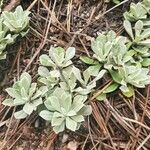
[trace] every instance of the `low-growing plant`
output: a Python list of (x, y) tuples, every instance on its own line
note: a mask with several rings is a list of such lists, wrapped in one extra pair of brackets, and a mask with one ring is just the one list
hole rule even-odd
[(14, 12), (10, 12), (4, 11), (0, 17), (0, 60), (6, 58), (6, 52), (3, 51), (6, 49), (7, 45), (13, 44), (18, 36), (18, 35), (25, 36), (28, 30), (29, 20), (30, 19), (28, 15), (29, 15), (30, 12), (28, 11), (23, 11), (22, 7), (20, 6), (18, 6)]
[(4, 19), (3, 23), (10, 31), (14, 33), (23, 35), (24, 36), (28, 28), (30, 18), (29, 17), (30, 12), (26, 10), (24, 12), (21, 6), (18, 6), (15, 10), (14, 12), (10, 12), (4, 11), (2, 14), (2, 18)]
[[(125, 12), (124, 15), (125, 19), (130, 21), (134, 21), (146, 19), (147, 18), (147, 14), (148, 10), (146, 6), (146, 5), (143, 4), (143, 3), (139, 2), (137, 4), (133, 3), (131, 3), (129, 12)], [(149, 0), (146, 1), (144, 2), (145, 4), (149, 4), (149, 1), (148, 3)]]
[(14, 113), (14, 116), (18, 119), (22, 119), (26, 117), (32, 113), (34, 111), (36, 111), (37, 107), (43, 103), (42, 99), (42, 95), (47, 91), (47, 88), (46, 87), (42, 88), (44, 87), (39, 88), (37, 87), (37, 83), (32, 83), (31, 80), (32, 82), (31, 76), (27, 73), (26, 72), (22, 74), (19, 81), (16, 81), (12, 87), (6, 89), (7, 93), (12, 97), (8, 99), (5, 99), (3, 102), (4, 105), (11, 106), (22, 106), (21, 110), (18, 111)]
[[(100, 34), (93, 42), (92, 40), (91, 48), (94, 53), (92, 57), (82, 56), (80, 58), (88, 67), (83, 70), (78, 69), (71, 59), (75, 56), (75, 47), (70, 47), (66, 50), (60, 47), (51, 47), (49, 51), (49, 55), (43, 53), (39, 58), (40, 65), (38, 69), (38, 78), (37, 83), (31, 83), (31, 76), (27, 73), (23, 73), (20, 78), (20, 80), (15, 82), (12, 88), (7, 88), (6, 90), (11, 98), (5, 99), (2, 104), (9, 106), (18, 106), (19, 111), (14, 113), (17, 119), (21, 119), (26, 117), (34, 111), (38, 112), (41, 117), (50, 123), (56, 133), (63, 132), (66, 128), (73, 131), (77, 130), (85, 119), (84, 116), (90, 115), (92, 111), (91, 107), (85, 103), (89, 95), (92, 96), (89, 100), (96, 99), (100, 101), (105, 100), (108, 93), (112, 93), (116, 90), (120, 90), (124, 96), (129, 97), (134, 96), (134, 88), (145, 88), (146, 85), (150, 84), (150, 78), (148, 66), (150, 65), (150, 23), (148, 19), (149, 16), (150, 0), (145, 0), (136, 4), (132, 3), (129, 11), (124, 14), (125, 18), (124, 25), (125, 30), (128, 34), (128, 37), (123, 36), (119, 36), (113, 31), (108, 31), (110, 32)], [(19, 27), (19, 26), (14, 27), (16, 17), (14, 22), (10, 22), (6, 29), (10, 31), (9, 26), (12, 32), (16, 32), (26, 29), (23, 24)], [(100, 81), (105, 81), (109, 79), (108, 84), (95, 93), (95, 89)], [(6, 35), (3, 31), (3, 24), (0, 24), (1, 34), (2, 39), (6, 39)], [(23, 14), (23, 9), (19, 8), (16, 11), (15, 16), (20, 10)], [(29, 12), (25, 12), (25, 18), (28, 16)], [(28, 19), (23, 21), (27, 25)]]
[(67, 92), (64, 90), (60, 88), (56, 88), (52, 94), (48, 97), (44, 103), (46, 107), (49, 110), (45, 110), (41, 111), (39, 115), (44, 119), (51, 122), (52, 127), (53, 125), (53, 130), (57, 133), (64, 131), (65, 127), (73, 131), (77, 130), (80, 126), (82, 121), (83, 123), (84, 119), (84, 116), (90, 115), (92, 111), (91, 106), (89, 105), (85, 105), (84, 102), (86, 101), (87, 97), (87, 96), (80, 95), (72, 96), (71, 93)]

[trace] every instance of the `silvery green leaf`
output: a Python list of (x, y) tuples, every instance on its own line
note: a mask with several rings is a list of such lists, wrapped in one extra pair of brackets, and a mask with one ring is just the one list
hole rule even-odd
[(84, 117), (81, 115), (75, 115), (77, 116), (73, 116), (70, 118), (77, 122), (83, 122), (84, 121)]
[(99, 101), (104, 101), (106, 98), (106, 93), (102, 93), (95, 98)]
[(32, 100), (32, 104), (36, 107), (42, 104), (43, 104), (42, 98), (38, 98), (40, 99), (37, 99), (33, 101)]
[(60, 73), (59, 70), (53, 70), (51, 71), (50, 72), (50, 76), (52, 77), (56, 77), (56, 78), (60, 77)]
[(30, 75), (26, 72), (25, 72), (21, 74), (20, 78), (20, 82), (25, 89), (26, 90), (28, 90), (30, 86), (32, 79)]
[(150, 39), (146, 39), (148, 40), (140, 41), (138, 44), (142, 45), (147, 46), (150, 48)]
[(29, 97), (30, 97), (35, 93), (37, 85), (37, 83), (32, 83), (29, 90)]
[(14, 113), (14, 117), (17, 119), (23, 119), (27, 117), (28, 116), (23, 110), (19, 110), (21, 111), (18, 111)]
[(42, 91), (39, 90), (38, 89), (32, 97), (31, 100), (34, 100), (38, 98), (42, 95)]
[(47, 86), (42, 86), (38, 89), (42, 92), (41, 97), (45, 96), (45, 95), (48, 91), (49, 90)]
[(60, 110), (60, 106), (59, 99), (55, 96), (50, 96), (49, 99), (51, 103), (52, 108), (53, 108), (59, 112)]
[(84, 106), (83, 102), (79, 101), (75, 101), (75, 99), (73, 102), (70, 110), (72, 110), (76, 112), (76, 113)]
[(141, 61), (142, 66), (146, 67), (150, 66), (150, 58), (144, 58), (142, 62)]
[(52, 119), (53, 113), (47, 110), (43, 110), (39, 113), (39, 117), (40, 116), (44, 119), (48, 121), (51, 121)]
[(59, 84), (62, 89), (67, 90), (68, 90), (68, 86), (66, 82), (60, 82)]
[(14, 99), (14, 104), (15, 106), (20, 105), (22, 105), (26, 103), (27, 99), (26, 100), (21, 98), (18, 98)]
[(72, 119), (68, 117), (66, 119), (66, 128), (72, 130), (70, 131), (75, 131), (77, 127), (77, 122)]
[(46, 77), (50, 75), (50, 73), (48, 69), (46, 67), (40, 66), (38, 69), (38, 74), (43, 77)]
[(87, 64), (92, 65), (98, 64), (98, 61), (95, 60), (89, 57), (85, 56), (80, 56), (80, 60)]
[(144, 31), (140, 34), (142, 35), (140, 35), (142, 39), (148, 38), (150, 35), (150, 28), (146, 28), (148, 29), (144, 29)]
[(65, 62), (69, 61), (71, 59), (75, 56), (75, 48), (73, 47), (69, 47), (66, 51), (65, 58)]
[(97, 76), (100, 70), (101, 66), (101, 65), (98, 64), (98, 65), (91, 66), (87, 69), (89, 74), (89, 75), (93, 76)]
[(132, 58), (136, 53), (136, 51), (134, 50), (131, 50), (127, 51), (123, 58), (123, 60), (126, 64), (129, 60), (130, 61), (134, 58)]
[(29, 115), (35, 110), (35, 106), (31, 103), (26, 103), (23, 107), (23, 111), (27, 114)]
[(97, 74), (99, 75), (95, 76), (97, 77), (93, 79), (95, 80), (92, 80), (92, 82), (95, 82), (102, 78), (107, 71), (103, 69)]
[(128, 33), (132, 40), (134, 40), (134, 37), (131, 24), (128, 20), (125, 20), (123, 24), (126, 31)]
[(77, 101), (83, 103), (87, 100), (87, 95), (77, 95), (74, 97), (74, 101)]
[(83, 72), (83, 75), (85, 84), (86, 86), (88, 82), (91, 76), (90, 76), (88, 68)]
[(71, 110), (67, 113), (67, 117), (68, 115), (69, 117), (77, 115), (78, 114), (74, 111), (76, 110)]
[(53, 127), (54, 132), (57, 134), (65, 130), (65, 122), (64, 122), (59, 126), (57, 126)]
[[(76, 82), (76, 78), (72, 77), (74, 78), (70, 78), (70, 80), (68, 80), (68, 84), (71, 90), (72, 90), (76, 87), (77, 83)], [(73, 74), (73, 76), (74, 76), (74, 75)]]
[[(58, 112), (54, 112), (51, 122), (51, 125), (54, 126), (58, 126), (62, 124), (64, 122), (65, 118), (63, 117), (57, 117), (57, 114), (56, 113)], [(55, 115), (56, 114), (56, 117)]]
[(49, 98), (48, 97), (44, 103), (47, 109), (51, 111), (55, 111), (56, 110), (52, 107), (51, 102)]
[(143, 27), (143, 22), (140, 20), (136, 22), (135, 27), (135, 36), (138, 37), (139, 37), (142, 31)]
[(81, 76), (80, 70), (77, 68), (73, 66), (72, 70), (74, 74), (78, 81), (82, 84), (84, 84), (84, 82)]
[(11, 97), (16, 98), (20, 98), (20, 96), (18, 92), (13, 88), (7, 88), (6, 91)]
[(83, 88), (79, 87), (77, 88), (73, 91), (79, 93), (77, 94), (85, 95), (89, 94), (91, 91), (91, 89)]
[(53, 67), (55, 66), (54, 62), (52, 61), (48, 55), (44, 54), (42, 55), (41, 55), (39, 59), (41, 64), (44, 66), (48, 66)]
[(79, 110), (78, 115), (88, 116), (89, 115), (92, 113), (92, 107), (89, 105), (85, 105), (87, 106), (83, 106), (81, 110), (80, 108), (80, 112)]
[(25, 89), (22, 85), (21, 92), (21, 96), (22, 98), (26, 98), (27, 100), (28, 96), (28, 93), (27, 92), (29, 91), (25, 90)]
[[(60, 47), (55, 47), (57, 48), (53, 48), (51, 49), (52, 53), (51, 51), (52, 55), (53, 53), (52, 58), (53, 60), (58, 66), (62, 66), (62, 64), (65, 59), (65, 50), (64, 49)], [(50, 56), (51, 56), (51, 55), (50, 54)]]
[(113, 83), (109, 85), (103, 92), (104, 93), (110, 93), (116, 90), (119, 86), (119, 84), (115, 83)]
[(5, 99), (2, 103), (3, 105), (12, 107), (13, 105), (14, 107), (14, 100), (12, 99)]

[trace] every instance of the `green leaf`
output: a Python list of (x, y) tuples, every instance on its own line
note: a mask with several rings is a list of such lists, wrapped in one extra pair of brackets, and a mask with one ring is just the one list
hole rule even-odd
[(14, 107), (14, 100), (12, 99), (5, 99), (2, 103), (3, 105), (12, 107), (13, 105)]
[(135, 33), (136, 37), (139, 37), (142, 31), (143, 27), (143, 22), (140, 20), (136, 22), (135, 27)]
[(32, 80), (31, 76), (26, 72), (24, 72), (23, 74), (22, 72), (20, 79), (20, 83), (21, 85), (20, 86), (24, 87), (25, 91), (28, 91)]
[(20, 105), (22, 105), (26, 103), (26, 100), (21, 98), (17, 98), (15, 99), (14, 100), (14, 104), (15, 106)]
[(117, 71), (109, 70), (111, 71), (109, 71), (112, 77), (115, 82), (120, 84), (122, 80), (122, 78)]
[(150, 58), (144, 58), (142, 62), (141, 61), (142, 66), (146, 67), (150, 66)]
[(49, 99), (51, 103), (51, 106), (56, 110), (59, 112), (60, 110), (60, 106), (59, 99), (55, 96), (50, 96)]
[(82, 84), (84, 84), (84, 82), (81, 76), (81, 73), (79, 69), (75, 67), (74, 66), (72, 70), (77, 80)]
[(29, 97), (33, 97), (32, 96), (35, 92), (36, 91), (37, 83), (32, 83), (29, 90)]
[(68, 117), (66, 119), (66, 128), (72, 130), (70, 131), (75, 131), (77, 128), (77, 122), (72, 119)]
[(104, 93), (110, 93), (115, 91), (119, 86), (119, 84), (115, 83), (113, 83), (107, 87), (103, 92)]
[(100, 70), (101, 66), (100, 64), (92, 66), (91, 66), (87, 69), (89, 74), (92, 76), (97, 76)]
[(39, 115), (40, 116), (44, 119), (48, 121), (51, 121), (52, 119), (53, 113), (47, 110), (44, 110), (40, 112)]
[(132, 86), (128, 86), (128, 91), (126, 92), (122, 92), (123, 95), (127, 97), (132, 97), (134, 94), (134, 88)]
[(106, 93), (102, 93), (95, 98), (99, 101), (104, 101), (106, 98)]
[(75, 121), (78, 122), (83, 122), (84, 121), (84, 117), (81, 115), (78, 115), (70, 117)]
[(86, 105), (82, 107), (77, 114), (78, 115), (87, 116), (91, 114), (92, 112), (92, 107), (90, 105)]
[(134, 39), (134, 38), (131, 24), (128, 20), (125, 20), (123, 24), (126, 31), (130, 36), (133, 41)]
[(35, 109), (34, 105), (31, 104), (31, 103), (27, 103), (23, 106), (23, 110), (26, 114), (31, 115), (31, 114), (34, 110)]
[(92, 65), (98, 64), (98, 61), (95, 60), (86, 56), (80, 56), (80, 60), (87, 64)]
[(14, 117), (17, 119), (23, 119), (27, 117), (28, 116), (23, 110), (19, 110), (21, 111), (18, 111), (14, 113)]
[[(65, 59), (64, 56), (65, 58), (65, 50), (64, 49), (60, 47), (55, 47), (57, 48), (51, 48), (51, 52), (53, 55), (52, 56), (53, 58), (51, 59), (55, 59), (54, 60), (57, 65), (61, 65)], [(50, 56), (51, 58), (51, 55)]]
[(46, 67), (40, 66), (38, 69), (38, 74), (43, 77), (46, 77), (50, 75), (50, 73), (48, 69)]
[(48, 55), (44, 54), (42, 55), (41, 55), (39, 59), (41, 64), (44, 66), (51, 66), (51, 67), (55, 66), (55, 65)]
[(64, 122), (59, 126), (54, 126), (53, 129), (56, 134), (57, 134), (65, 130), (65, 122)]
[(60, 117), (58, 117), (59, 112), (58, 114), (58, 112), (54, 112), (51, 123), (52, 126), (58, 126), (62, 124), (65, 119), (64, 116)]
[(65, 60), (66, 62), (73, 58), (75, 55), (75, 48), (73, 47), (69, 47), (66, 51)]
[(16, 98), (21, 96), (16, 92), (17, 91), (13, 88), (7, 88), (6, 91), (11, 97)]

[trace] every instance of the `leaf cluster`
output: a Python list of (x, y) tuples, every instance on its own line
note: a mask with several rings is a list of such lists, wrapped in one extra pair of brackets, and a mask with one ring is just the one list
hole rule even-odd
[[(95, 72), (98, 72), (97, 66), (107, 70), (108, 74), (114, 82), (97, 97), (98, 100), (103, 100), (106, 98), (106, 94), (114, 91), (119, 87), (124, 95), (129, 97), (133, 95), (134, 91), (133, 87), (143, 88), (150, 83), (150, 77), (148, 74), (149, 70), (148, 67), (150, 64), (150, 26), (148, 25), (150, 6), (150, 0), (145, 0), (136, 4), (132, 3), (131, 4), (129, 12), (125, 12), (124, 15), (125, 19), (123, 24), (126, 32), (128, 36), (127, 37), (123, 36), (117, 36), (114, 31), (110, 31), (106, 33), (101, 34), (92, 42), (91, 47), (94, 54), (91, 58), (85, 56), (81, 56), (81, 60), (85, 63), (93, 67), (95, 66)], [(147, 26), (146, 24), (147, 21)]]
[(4, 52), (5, 49), (7, 45), (13, 44), (18, 36), (23, 36), (27, 33), (28, 29), (29, 21), (30, 18), (29, 17), (30, 12), (28, 11), (23, 11), (22, 7), (20, 6), (18, 6), (15, 10), (14, 12), (8, 12), (6, 11), (2, 12), (2, 13), (0, 17), (0, 60), (6, 58), (6, 52)]

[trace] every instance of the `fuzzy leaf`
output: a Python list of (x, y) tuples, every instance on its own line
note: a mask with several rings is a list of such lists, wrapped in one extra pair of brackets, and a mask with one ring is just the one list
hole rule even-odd
[(75, 48), (73, 47), (69, 47), (66, 51), (65, 60), (66, 62), (73, 58), (75, 55)]
[(12, 107), (13, 105), (14, 107), (14, 100), (12, 99), (5, 99), (2, 103), (3, 105)]
[(17, 119), (23, 119), (27, 117), (27, 115), (23, 110), (19, 110), (21, 111), (18, 111), (14, 113), (14, 117)]
[(40, 116), (44, 119), (48, 121), (51, 121), (53, 114), (53, 113), (47, 110), (44, 110), (40, 112), (39, 115)]
[(133, 41), (134, 39), (134, 38), (131, 24), (128, 20), (125, 20), (123, 24), (126, 31), (130, 36)]
[(77, 127), (77, 122), (72, 119), (68, 117), (66, 119), (66, 128), (72, 130), (70, 131), (75, 131)]
[(55, 66), (55, 65), (48, 55), (44, 54), (42, 55), (41, 55), (39, 59), (41, 64), (44, 66), (51, 66), (51, 67)]
[(142, 62), (141, 61), (142, 66), (146, 67), (150, 66), (150, 58), (144, 58)]
[(23, 108), (23, 110), (26, 114), (31, 115), (31, 113), (34, 111), (35, 107), (30, 103), (26, 103)]
[(86, 56), (80, 56), (80, 60), (87, 64), (92, 65), (98, 64), (98, 61), (95, 60)]

